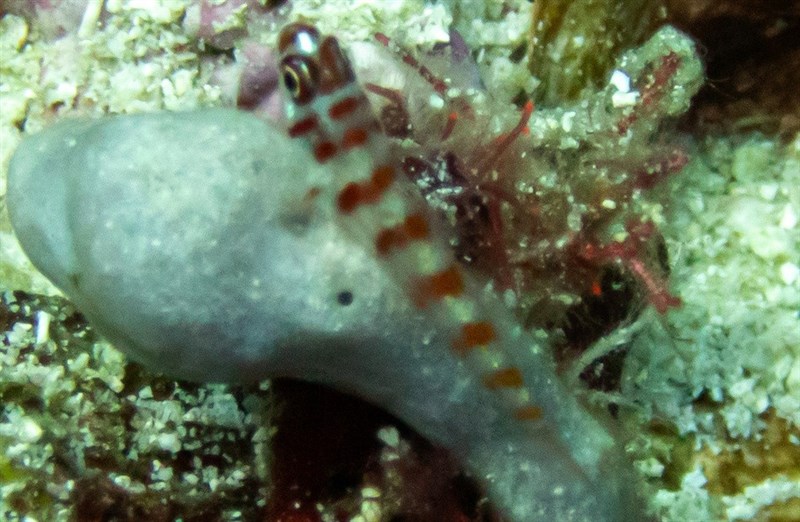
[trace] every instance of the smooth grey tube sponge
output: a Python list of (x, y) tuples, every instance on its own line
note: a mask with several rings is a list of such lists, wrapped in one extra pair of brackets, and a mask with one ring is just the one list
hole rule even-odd
[(220, 109), (195, 112), (116, 117), (97, 121), (65, 121), (24, 141), (12, 158), (7, 198), (12, 224), (31, 261), (73, 300), (99, 332), (134, 359), (164, 374), (194, 380), (244, 382), (276, 376), (289, 376), (326, 383), (361, 395), (403, 417), (414, 416), (431, 420), (424, 432), (442, 437), (453, 417), (483, 405), (488, 409), (487, 423), (496, 417), (492, 400), (459, 361), (451, 357), (444, 338), (429, 319), (414, 309), (375, 259), (341, 233), (333, 220), (328, 171), (319, 168), (307, 152), (281, 131), (243, 112)]
[[(100, 332), (131, 357), (164, 374), (196, 380), (241, 382), (277, 376), (289, 376), (324, 383), (356, 394), (392, 412), (432, 440), (447, 446), (486, 484), (493, 500), (515, 522), (641, 520), (624, 478), (623, 463), (609, 435), (558, 382), (548, 353), (514, 326), (520, 341), (518, 364), (544, 412), (533, 433), (508, 414), (496, 397), (451, 349), (449, 333), (440, 321), (415, 308), (387, 272), (388, 268), (342, 232), (336, 224), (331, 172), (280, 130), (245, 113), (218, 109), (195, 112), (117, 117), (94, 121), (66, 121), (24, 141), (13, 157), (8, 180), (8, 204), (12, 222), (21, 243), (34, 264), (70, 297)], [(491, 313), (509, 314), (500, 304)]]
[[(26, 140), (11, 159), (8, 192), (10, 218), (23, 247), (36, 266), (62, 289), (106, 336), (135, 359), (171, 375), (200, 380), (248, 381), (293, 370), (295, 357), (283, 357), (282, 352), (301, 340), (355, 337), (364, 342), (376, 324), (391, 329), (391, 324), (375, 305), (398, 307), (399, 293), (363, 251), (342, 238), (324, 207), (306, 197), (311, 188), (327, 189), (327, 179), (308, 158), (307, 153), (278, 130), (245, 113), (229, 110), (119, 117), (92, 122), (68, 120)], [(353, 302), (344, 307), (337, 298), (341, 292), (352, 292)], [(400, 317), (414, 323), (406, 307)]]

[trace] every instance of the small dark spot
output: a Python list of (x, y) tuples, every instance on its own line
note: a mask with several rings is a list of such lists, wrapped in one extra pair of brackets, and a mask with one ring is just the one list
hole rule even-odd
[(62, 323), (68, 331), (73, 332), (77, 332), (87, 329), (88, 323), (84, 315), (77, 311), (73, 311), (63, 319)]
[(517, 63), (521, 62), (525, 56), (527, 52), (527, 41), (526, 43), (521, 44), (514, 49), (510, 55), (509, 58), (512, 62)]
[(340, 305), (345, 306), (350, 305), (353, 301), (354, 297), (352, 291), (342, 291), (337, 294), (337, 301)]

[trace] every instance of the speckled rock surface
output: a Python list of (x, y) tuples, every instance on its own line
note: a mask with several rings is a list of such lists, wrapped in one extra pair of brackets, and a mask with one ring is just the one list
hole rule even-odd
[[(660, 227), (670, 251), (672, 290), (683, 299), (683, 306), (664, 317), (650, 312), (597, 344), (629, 347), (629, 370), (620, 391), (593, 394), (601, 403), (620, 402), (638, 412), (623, 421), (637, 437), (630, 445), (649, 484), (649, 505), (664, 521), (770, 519), (790, 521), (798, 509), (796, 406), (800, 400), (800, 355), (796, 338), (800, 288), (797, 264), (800, 154), (795, 115), (780, 103), (765, 125), (747, 118), (724, 125), (727, 135), (688, 137), (692, 161), (673, 181)], [(3, 408), (0, 435), (0, 504), (11, 519), (68, 520), (78, 512), (88, 517), (152, 515), (153, 520), (168, 520), (178, 514), (240, 520), (261, 514), (268, 489), (269, 407), (265, 390), (192, 385), (166, 380), (124, 363), (121, 354), (76, 323), (74, 311), (56, 298), (25, 297), (19, 290), (50, 295), (56, 291), (25, 259), (10, 228), (0, 195), (0, 286), (5, 290), (0, 315), (3, 360), (0, 367)], [(141, 2), (105, 1), (100, 15), (92, 5), (76, 19), (83, 36), (53, 39), (35, 21), (3, 13), (0, 49), (0, 194), (4, 194), (8, 159), (22, 138), (68, 115), (94, 115), (233, 104), (236, 96), (223, 80), (239, 48), (224, 54), (209, 52), (181, 22), (190, 1)], [(429, 48), (453, 20), (475, 55), (485, 84), (505, 102), (521, 92), (532, 93), (538, 82), (528, 73), (527, 54), (515, 50), (528, 47), (529, 3), (474, 0), (427, 6), (416, 0), (354, 9), (350, 1), (296, 1), (288, 3), (278, 17), (261, 21), (257, 38), (269, 42), (284, 17), (302, 16), (351, 42), (368, 40), (380, 30), (405, 46)], [(360, 488), (353, 498), (364, 509), (347, 512), (358, 520), (380, 520), (396, 497)], [(216, 415), (187, 414), (200, 404), (221, 404), (225, 419), (241, 415), (245, 428), (233, 427)], [(789, 121), (784, 138), (737, 133), (754, 127), (772, 129), (774, 121)], [(781, 78), (761, 73), (754, 76), (767, 92), (785, 92)], [(767, 38), (784, 35), (782, 23), (769, 23)], [(742, 39), (721, 19), (716, 33)], [(770, 54), (755, 60), (770, 67)], [(745, 88), (754, 69), (744, 69)], [(64, 341), (62, 330), (76, 330)]]

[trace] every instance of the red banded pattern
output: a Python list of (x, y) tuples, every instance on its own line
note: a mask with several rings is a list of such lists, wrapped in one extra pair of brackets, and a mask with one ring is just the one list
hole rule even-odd
[(424, 199), (415, 186), (399, 173), (400, 158), (392, 157), (387, 139), (373, 115), (366, 96), (357, 84), (349, 62), (332, 36), (323, 37), (314, 28), (304, 24), (293, 24), (284, 29), (279, 39), (284, 75), (284, 87), (290, 99), (286, 110), (290, 120), (289, 136), (307, 142), (316, 161), (330, 166), (338, 222), (343, 229), (373, 252), (408, 295), (413, 305), (435, 317), (445, 332), (452, 332), (450, 352), (472, 368), (482, 386), (496, 394), (512, 418), (522, 421), (534, 421), (542, 417), (541, 409), (530, 401), (523, 373), (513, 360), (507, 333), (514, 323), (512, 318), (499, 322), (493, 319), (504, 306), (498, 302), (485, 302), (479, 287), (456, 261), (447, 238), (434, 227)]
[(337, 203), (338, 210), (343, 214), (351, 214), (358, 206), (377, 203), (381, 198), (383, 194), (395, 180), (395, 169), (390, 165), (383, 165), (374, 169), (368, 179), (362, 182), (351, 182), (346, 184), (338, 194)]

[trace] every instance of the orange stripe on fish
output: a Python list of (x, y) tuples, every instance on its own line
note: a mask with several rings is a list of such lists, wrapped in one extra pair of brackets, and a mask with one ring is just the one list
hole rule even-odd
[(388, 165), (384, 165), (373, 170), (372, 174), (369, 180), (361, 183), (351, 182), (345, 185), (343, 189), (339, 192), (337, 199), (337, 207), (341, 213), (348, 214), (352, 212), (360, 205), (367, 204), (371, 204), (379, 201), (383, 194), (393, 182), (395, 177), (395, 173), (394, 168)]
[(427, 221), (421, 214), (413, 214), (406, 217), (403, 223), (394, 227), (386, 228), (379, 231), (375, 238), (375, 247), (379, 256), (384, 256), (390, 253), (390, 250), (404, 248), (410, 241), (426, 239), (429, 234), (429, 229)]
[(336, 120), (344, 118), (353, 113), (364, 99), (360, 97), (352, 96), (348, 96), (330, 106), (328, 110), (328, 114), (331, 119)]
[(496, 340), (496, 333), (494, 327), (491, 322), (485, 321), (480, 321), (463, 324), (461, 330), (461, 335), (453, 340), (452, 345), (453, 349), (459, 354), (463, 356), (476, 348), (482, 347), (484, 348)]
[(542, 416), (542, 411), (540, 407), (532, 405), (517, 408), (514, 413), (514, 417), (519, 420), (526, 421), (532, 421), (539, 420)]
[(438, 273), (418, 279), (416, 287), (411, 290), (413, 303), (419, 308), (424, 308), (432, 301), (440, 300), (446, 297), (457, 297), (462, 295), (464, 290), (464, 282), (460, 271), (456, 265), (451, 265), (450, 267)]
[(312, 116), (300, 120), (290, 127), (288, 131), (290, 137), (295, 138), (306, 134), (312, 131), (316, 128), (318, 124), (318, 120), (316, 116), (312, 114)]
[(524, 383), (522, 375), (519, 369), (514, 367), (498, 370), (484, 377), (484, 385), (488, 388), (493, 390), (500, 388), (521, 388)]
[(324, 163), (329, 160), (336, 156), (338, 151), (336, 145), (333, 143), (328, 141), (324, 141), (315, 145), (314, 150), (314, 157), (318, 163)]
[(346, 130), (343, 136), (342, 143), (342, 150), (348, 150), (360, 146), (366, 143), (368, 138), (368, 133), (363, 127), (354, 127)]

